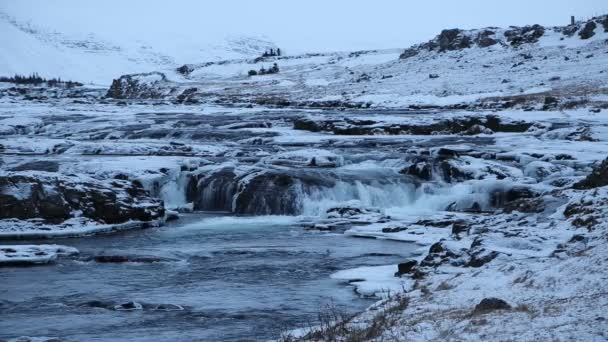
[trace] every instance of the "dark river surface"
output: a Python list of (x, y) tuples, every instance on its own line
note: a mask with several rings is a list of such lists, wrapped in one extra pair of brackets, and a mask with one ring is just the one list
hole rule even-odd
[[(278, 338), (281, 331), (305, 326), (314, 323), (320, 308), (326, 305), (334, 305), (347, 312), (361, 311), (373, 303), (373, 299), (360, 299), (348, 285), (329, 277), (334, 271), (361, 266), (394, 264), (412, 254), (416, 246), (395, 241), (359, 239), (338, 234), (308, 232), (297, 226), (293, 217), (243, 217), (191, 214), (163, 227), (118, 234), (74, 239), (60, 239), (31, 242), (64, 244), (78, 248), (82, 252), (78, 260), (60, 259), (56, 265), (0, 269), (0, 339), (22, 336), (41, 336), (58, 337), (66, 341), (152, 341), (257, 341)], [(89, 259), (96, 255), (126, 255), (168, 258), (160, 262), (98, 263)], [(132, 301), (142, 304), (143, 310), (117, 311), (112, 307)], [(184, 310), (171, 311), (174, 307), (165, 304), (180, 305)]]

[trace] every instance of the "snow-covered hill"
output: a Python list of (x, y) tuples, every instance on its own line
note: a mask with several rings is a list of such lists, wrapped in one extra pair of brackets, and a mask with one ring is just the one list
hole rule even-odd
[(215, 38), (202, 34), (193, 39), (186, 36), (169, 36), (160, 38), (153, 43), (138, 40), (119, 42), (113, 41), (85, 31), (65, 33), (20, 20), (6, 13), (0, 12), (0, 45), (6, 53), (0, 54), (0, 75), (9, 76), (16, 74), (29, 74), (36, 72), (45, 78), (58, 77), (89, 83), (109, 85), (114, 77), (122, 74), (144, 72), (152, 70), (169, 70), (189, 61), (212, 61), (229, 58), (252, 58), (275, 45), (266, 39), (246, 36), (234, 36)]
[[(536, 94), (569, 98), (604, 96), (608, 85), (608, 15), (571, 25), (560, 27), (545, 27), (538, 25), (503, 29), (489, 28), (474, 30), (445, 30), (431, 41), (404, 50), (379, 50), (344, 53), (327, 53), (247, 59), (227, 60), (221, 62), (190, 64), (183, 68), (166, 73), (166, 80), (147, 84), (148, 77), (131, 76), (119, 80), (112, 89), (112, 96), (119, 98), (152, 98), (146, 94), (154, 94), (153, 98), (180, 99), (193, 103), (202, 102), (276, 104), (280, 105), (357, 106), (405, 107), (411, 105), (452, 105), (471, 102), (486, 98), (503, 98)], [(248, 76), (248, 71), (271, 67), (275, 62), (280, 69), (280, 73)], [(129, 93), (121, 93), (121, 87), (130, 88)]]

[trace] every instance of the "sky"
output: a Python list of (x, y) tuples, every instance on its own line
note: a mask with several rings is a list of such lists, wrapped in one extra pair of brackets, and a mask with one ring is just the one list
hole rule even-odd
[(445, 28), (470, 28), (532, 24), (553, 25), (567, 24), (571, 15), (582, 18), (608, 13), (608, 0), (511, 0), (507, 1), (465, 0), (454, 1), (444, 0), (299, 0), (216, 0), (212, 1), (178, 0), (167, 1), (155, 0), (0, 0), (0, 11), (22, 20), (63, 32), (94, 33), (111, 41), (142, 40), (152, 42), (179, 36), (195, 43), (218, 41), (224, 37), (238, 35), (263, 36), (273, 41), (285, 51), (292, 53), (320, 51), (336, 51), (407, 47), (413, 44), (428, 40)]

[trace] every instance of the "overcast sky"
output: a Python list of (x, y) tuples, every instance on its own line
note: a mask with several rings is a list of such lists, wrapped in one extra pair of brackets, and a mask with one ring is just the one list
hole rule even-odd
[(107, 39), (118, 41), (137, 39), (153, 42), (174, 35), (186, 36), (195, 42), (199, 40), (206, 42), (218, 40), (228, 35), (263, 35), (290, 52), (369, 49), (399, 47), (405, 47), (431, 38), (444, 28), (469, 28), (531, 24), (562, 25), (569, 23), (570, 14), (579, 18), (608, 13), (608, 0), (510, 0), (506, 1), (466, 0), (453, 1), (449, 0), (300, 0), (221, 0), (205, 1), (185, 0), (181, 1), (141, 0), (0, 0), (0, 10), (18, 18), (61, 31), (74, 32), (93, 32)]

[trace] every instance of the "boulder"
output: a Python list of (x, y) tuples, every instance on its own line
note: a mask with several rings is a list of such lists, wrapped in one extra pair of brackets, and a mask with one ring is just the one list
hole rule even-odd
[(577, 190), (583, 190), (601, 187), (608, 185), (608, 158), (599, 165), (595, 167), (591, 174), (590, 174), (584, 179), (574, 184), (573, 188)]
[(510, 310), (511, 306), (505, 301), (501, 299), (491, 297), (493, 298), (486, 298), (482, 299), (480, 303), (476, 305), (475, 310), (474, 308), (473, 314), (486, 314), (494, 311), (503, 310)]
[(398, 264), (398, 270), (395, 274), (396, 277), (401, 277), (402, 275), (411, 273), (417, 265), (419, 263), (415, 260), (411, 260), (406, 262)]
[(122, 99), (157, 99), (163, 96), (162, 90), (159, 90), (159, 86), (167, 81), (166, 77), (163, 73), (157, 72), (152, 72), (150, 73), (128, 75), (124, 75), (117, 79), (114, 79), (106, 95), (107, 98)]
[(597, 24), (593, 21), (588, 21), (585, 25), (581, 30), (579, 33), (580, 38), (584, 40), (593, 37), (595, 34), (595, 29), (597, 28)]

